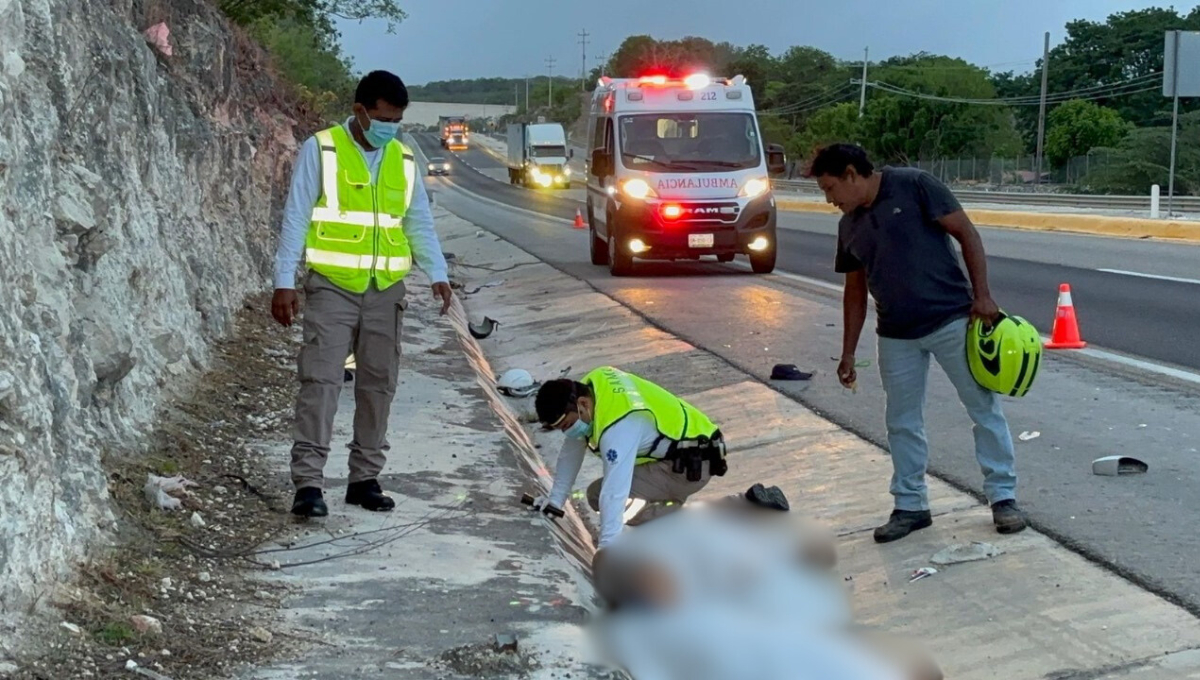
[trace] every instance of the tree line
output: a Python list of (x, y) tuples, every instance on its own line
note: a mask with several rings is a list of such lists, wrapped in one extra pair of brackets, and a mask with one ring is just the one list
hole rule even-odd
[[(866, 103), (860, 108), (862, 62), (844, 61), (811, 46), (794, 46), (776, 55), (763, 45), (737, 46), (694, 37), (666, 41), (639, 34), (626, 39), (594, 76), (633, 77), (650, 71), (679, 75), (696, 70), (747, 77), (760, 113), (760, 124), (767, 141), (783, 144), (792, 158), (806, 159), (815, 147), (835, 141), (857, 141), (884, 163), (910, 163), (949, 158), (986, 160), (1034, 155), (1036, 149), (1042, 59), (1032, 60), (1026, 72), (992, 70), (951, 56), (921, 53), (868, 63)], [(1171, 100), (1162, 96), (1163, 36), (1168, 29), (1200, 30), (1200, 7), (1187, 12), (1158, 8), (1116, 13), (1102, 22), (1079, 20), (1066, 24), (1067, 38), (1049, 53), (1045, 168), (1061, 173), (1072, 160), (1101, 152), (1105, 161), (1075, 179), (1081, 189), (1102, 192), (1145, 193), (1152, 183), (1166, 184), (1169, 152)], [(1200, 104), (1183, 99), (1176, 187), (1183, 192), (1200, 193), (1200, 147), (1187, 133), (1200, 127)]]

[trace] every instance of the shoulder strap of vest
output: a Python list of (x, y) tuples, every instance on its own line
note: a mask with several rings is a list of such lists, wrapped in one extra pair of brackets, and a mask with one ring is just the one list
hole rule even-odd
[(338, 185), (337, 175), (338, 171), (338, 163), (334, 133), (334, 128), (329, 128), (316, 133), (315, 137), (318, 143), (322, 180), (322, 193), (326, 200), (326, 207), (332, 210), (339, 210)]
[(405, 144), (398, 139), (392, 140), (399, 148), (402, 155), (404, 172), (406, 180), (406, 206), (411, 206), (416, 184), (418, 177), (416, 171), (415, 155)]

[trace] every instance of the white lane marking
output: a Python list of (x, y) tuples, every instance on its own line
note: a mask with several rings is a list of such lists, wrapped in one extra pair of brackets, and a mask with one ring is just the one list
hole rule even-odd
[[(1075, 353), (1095, 359), (1129, 367), (1153, 374), (1157, 374), (1193, 384), (1200, 385), (1200, 374), (1174, 367), (1155, 363), (1150, 361), (1103, 350), (1091, 348), (1086, 348), (1081, 350), (1070, 350), (1063, 353), (1068, 354)], [(1050, 338), (1048, 335), (1043, 335), (1043, 342), (1049, 342)]]
[(1200, 280), (1187, 278), (1150, 274), (1125, 270), (1109, 269), (1103, 268), (1096, 270), (1100, 272), (1129, 276), (1157, 280), (1200, 285)]
[[(1200, 374), (1181, 369), (1094, 348), (1087, 348), (1080, 350), (1072, 350), (1071, 352), (1098, 360), (1124, 366), (1194, 384), (1200, 385)], [(467, 198), (490, 204), (506, 211), (523, 213), (539, 219), (567, 224), (572, 224), (573, 220), (551, 216), (510, 205), (481, 195), (466, 189), (456, 184), (447, 184), (451, 189)], [(823, 280), (786, 272), (776, 271), (771, 276), (777, 276), (838, 293), (843, 293), (843, 287)], [(733, 261), (730, 265), (749, 271), (751, 268), (747, 262)], [(1043, 335), (1043, 342), (1049, 342), (1049, 336)]]
[[(841, 294), (843, 292), (843, 286), (819, 279), (776, 270), (771, 275), (789, 279), (808, 285), (817, 287)], [(748, 263), (735, 260), (729, 264), (744, 270), (751, 271), (751, 267)]]

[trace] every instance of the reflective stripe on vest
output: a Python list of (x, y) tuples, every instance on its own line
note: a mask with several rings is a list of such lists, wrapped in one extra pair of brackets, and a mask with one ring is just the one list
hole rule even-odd
[(383, 149), (376, 181), (372, 182), (369, 168), (358, 147), (345, 127), (338, 126), (317, 132), (321, 170), (321, 195), (312, 210), (309, 231), (306, 240), (306, 261), (311, 268), (342, 288), (357, 293), (365, 292), (373, 280), (378, 290), (384, 290), (404, 278), (412, 267), (411, 249), (403, 228), (403, 219), (411, 202), (418, 179), (414, 157), (398, 140), (392, 140)]
[[(583, 378), (582, 382), (590, 386), (594, 396), (594, 409), (592, 433), (588, 441), (589, 449), (599, 454), (599, 442), (605, 431), (631, 413), (644, 410), (652, 415), (659, 434), (672, 441), (693, 440), (701, 436), (711, 437), (718, 429), (702, 412), (654, 383), (618, 369), (605, 366), (596, 369)], [(639, 456), (636, 462), (642, 464), (660, 461), (659, 457)], [(651, 450), (661, 455), (663, 451)]]

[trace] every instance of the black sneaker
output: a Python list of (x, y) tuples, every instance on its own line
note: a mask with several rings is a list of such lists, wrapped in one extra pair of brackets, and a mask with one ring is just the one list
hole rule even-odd
[(305, 487), (296, 491), (291, 512), (297, 516), (306, 517), (327, 517), (328, 509), (323, 499), (322, 489), (315, 487)]
[(874, 532), (874, 540), (878, 543), (886, 543), (901, 539), (913, 532), (931, 526), (932, 520), (930, 511), (908, 511), (896, 509), (892, 513), (887, 523), (876, 528)]
[(1028, 524), (1024, 515), (1017, 506), (1015, 500), (1003, 500), (992, 505), (993, 519), (997, 532), (1003, 534), (1010, 534), (1017, 533), (1027, 528)]
[(759, 482), (750, 487), (744, 495), (747, 500), (752, 503), (761, 507), (781, 511), (788, 511), (790, 508), (788, 501), (784, 493), (777, 486), (765, 487)]
[(385, 494), (376, 478), (359, 482), (350, 483), (347, 488), (345, 503), (352, 505), (358, 505), (369, 511), (379, 511), (384, 512), (394, 510), (395, 504), (393, 499)]

